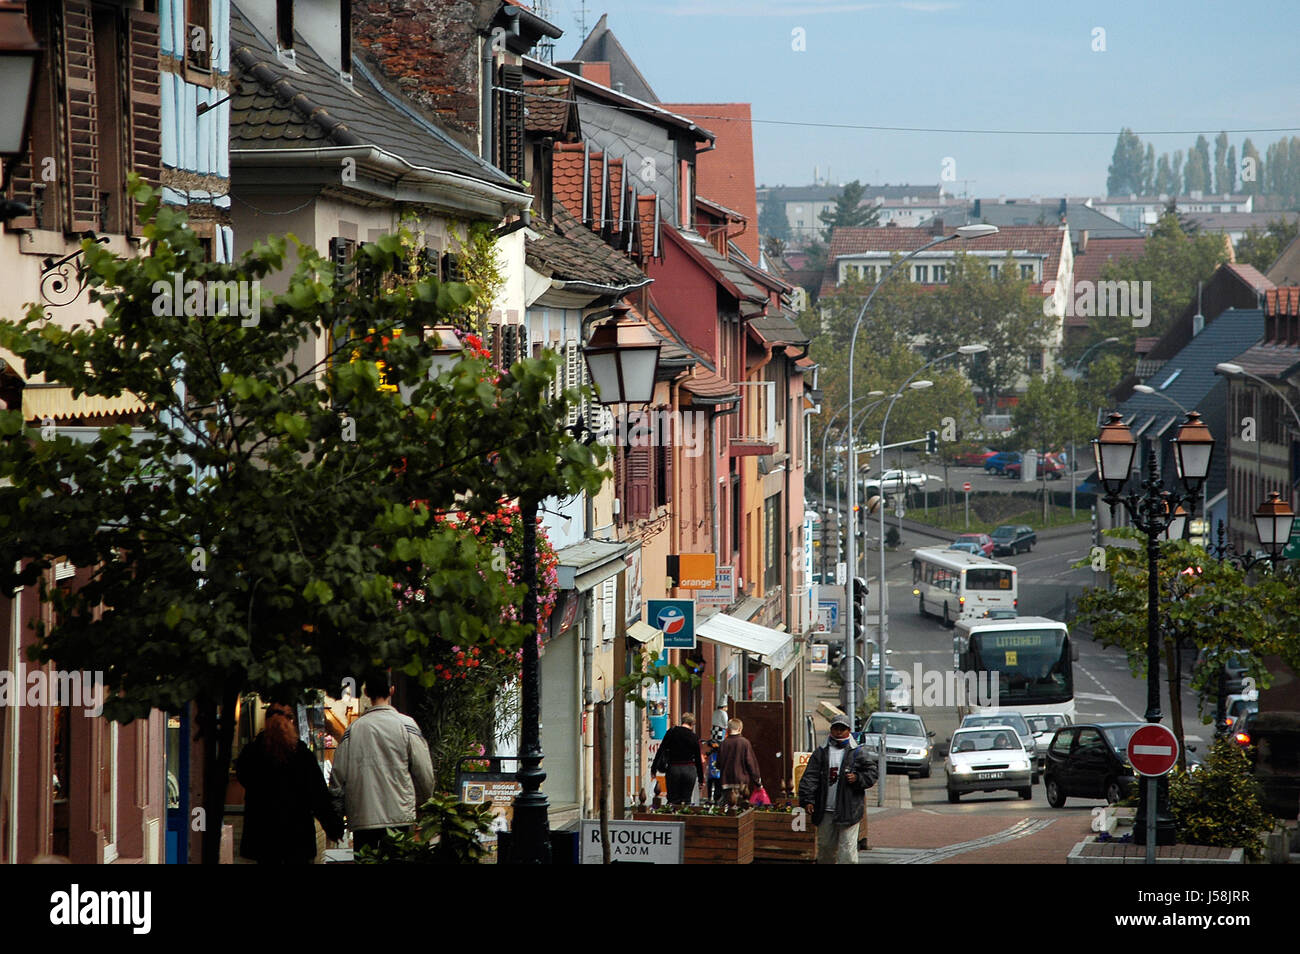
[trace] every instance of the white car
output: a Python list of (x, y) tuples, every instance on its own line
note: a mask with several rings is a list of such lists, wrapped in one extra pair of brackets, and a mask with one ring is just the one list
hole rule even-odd
[(1071, 724), (1070, 717), (1060, 713), (1041, 713), (1024, 716), (1034, 735), (1038, 768), (1040, 772), (1044, 766), (1047, 750), (1057, 729)]
[(1006, 789), (1015, 790), (1024, 801), (1032, 798), (1033, 755), (1026, 752), (1014, 728), (1005, 724), (959, 729), (953, 734), (945, 764), (948, 800), (955, 804), (962, 794), (973, 792), (990, 792)]
[(929, 479), (928, 475), (919, 472), (894, 469), (884, 471), (879, 477), (868, 477), (865, 482), (865, 488), (868, 496), (883, 493), (891, 495), (906, 491), (923, 489)]

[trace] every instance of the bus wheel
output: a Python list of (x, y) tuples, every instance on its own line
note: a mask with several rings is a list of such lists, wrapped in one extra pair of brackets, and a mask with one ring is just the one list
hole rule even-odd
[(945, 603), (943, 614), (943, 622), (946, 627), (951, 628), (955, 625), (955, 623), (951, 616), (949, 604)]

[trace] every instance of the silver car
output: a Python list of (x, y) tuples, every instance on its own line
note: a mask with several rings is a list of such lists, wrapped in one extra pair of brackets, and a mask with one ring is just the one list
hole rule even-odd
[(1034, 736), (1038, 771), (1041, 773), (1045, 765), (1047, 751), (1057, 729), (1072, 724), (1071, 719), (1067, 715), (1060, 713), (1041, 713), (1024, 716)]
[(931, 774), (931, 743), (934, 733), (928, 731), (921, 717), (915, 714), (898, 712), (876, 712), (869, 717), (860, 740), (867, 752), (879, 755), (882, 730), (885, 736), (885, 749), (887, 769), (902, 770), (921, 778), (929, 778)]
[(1012, 727), (1016, 732), (1024, 749), (1034, 757), (1032, 784), (1037, 784), (1045, 755), (1045, 747), (1040, 759), (1034, 734), (1025, 716), (1018, 712), (983, 712), (967, 714), (958, 728), (975, 727), (990, 725), (1007, 725)]
[(1033, 756), (1024, 749), (1014, 728), (1008, 725), (989, 725), (976, 728), (959, 728), (952, 737), (949, 753), (945, 761), (948, 800), (955, 804), (962, 794), (973, 792), (989, 792), (1007, 789), (1016, 791), (1022, 800), (1032, 798), (1032, 772)]

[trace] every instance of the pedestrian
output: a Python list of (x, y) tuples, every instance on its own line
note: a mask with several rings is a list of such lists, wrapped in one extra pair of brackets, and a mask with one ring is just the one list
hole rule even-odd
[(371, 703), (364, 713), (349, 726), (336, 750), (329, 788), (336, 798), (342, 797), (348, 826), (353, 831), (353, 849), (381, 846), (387, 829), (409, 830), (416, 821), (417, 809), (434, 793), (434, 777), (427, 745), (416, 722), (411, 718), (398, 712), (390, 703), (392, 688), (386, 669), (376, 668), (366, 674), (363, 688)]
[(731, 718), (727, 725), (728, 734), (720, 746), (719, 759), (723, 792), (736, 790), (741, 798), (746, 798), (750, 792), (762, 785), (761, 774), (752, 744), (742, 736), (743, 722), (737, 718)]
[(725, 728), (719, 729), (715, 728), (711, 737), (708, 742), (708, 754), (706, 762), (707, 792), (707, 798), (709, 802), (714, 803), (721, 802), (723, 793), (719, 760), (720, 746), (725, 734)]
[(692, 713), (684, 713), (679, 725), (667, 730), (660, 744), (659, 757), (665, 767), (668, 803), (674, 805), (692, 802), (692, 794), (702, 786), (704, 777), (700, 743), (695, 731), (696, 719)]
[(268, 706), (264, 728), (240, 753), (236, 761), (236, 777), (245, 790), (244, 824), (239, 854), (263, 864), (311, 863), (317, 855), (317, 836), (314, 822), (318, 819), (330, 842), (342, 839), (344, 825), (331, 800), (322, 771), (315, 758), (298, 735), (295, 709), (285, 703), (273, 703)]
[(826, 744), (812, 753), (799, 784), (798, 799), (817, 830), (817, 863), (822, 864), (858, 864), (858, 830), (864, 814), (864, 794), (877, 780), (876, 765), (860, 746), (853, 746), (851, 725), (847, 716), (838, 714), (831, 721), (830, 734)]

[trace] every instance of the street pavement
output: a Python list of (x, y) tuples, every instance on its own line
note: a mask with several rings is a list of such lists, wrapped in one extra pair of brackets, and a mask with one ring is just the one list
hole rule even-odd
[[(917, 711), (936, 734), (931, 779), (909, 779), (900, 773), (888, 776), (886, 806), (878, 809), (875, 789), (867, 793), (869, 851), (859, 852), (863, 864), (966, 864), (977, 863), (1064, 864), (1071, 848), (1091, 834), (1096, 809), (1104, 807), (1104, 800), (1070, 798), (1062, 810), (1048, 807), (1041, 781), (1033, 787), (1033, 798), (1023, 801), (1013, 791), (964, 795), (958, 804), (948, 803), (942, 762), (957, 721), (955, 709), (918, 706)], [(952, 668), (952, 634), (937, 620), (920, 618), (911, 593), (910, 560), (913, 547), (934, 545), (934, 537), (905, 526), (903, 547), (887, 553), (889, 666), (911, 673), (917, 663), (927, 670)], [(1071, 567), (1086, 555), (1092, 541), (1085, 527), (1047, 533), (1032, 552), (1002, 559), (1019, 567), (1020, 614), (1063, 618), (1067, 608), (1092, 581), (1092, 572)], [(1146, 705), (1146, 680), (1133, 678), (1124, 652), (1099, 646), (1085, 635), (1077, 634), (1080, 659), (1075, 663), (1076, 721), (1141, 721)], [(1196, 719), (1194, 697), (1183, 688), (1184, 723), (1189, 744), (1202, 751), (1213, 731)], [(825, 674), (807, 673), (808, 707), (815, 709), (819, 702), (839, 704), (839, 687), (830, 684)], [(877, 637), (878, 591), (873, 579), (878, 571), (878, 550), (870, 553), (873, 580), (868, 603), (868, 639)], [(813, 713), (817, 743), (823, 742), (829, 727), (825, 715)], [(1162, 708), (1168, 724), (1168, 683), (1162, 676)], [(1184, 660), (1184, 675), (1190, 673), (1190, 660)]]

